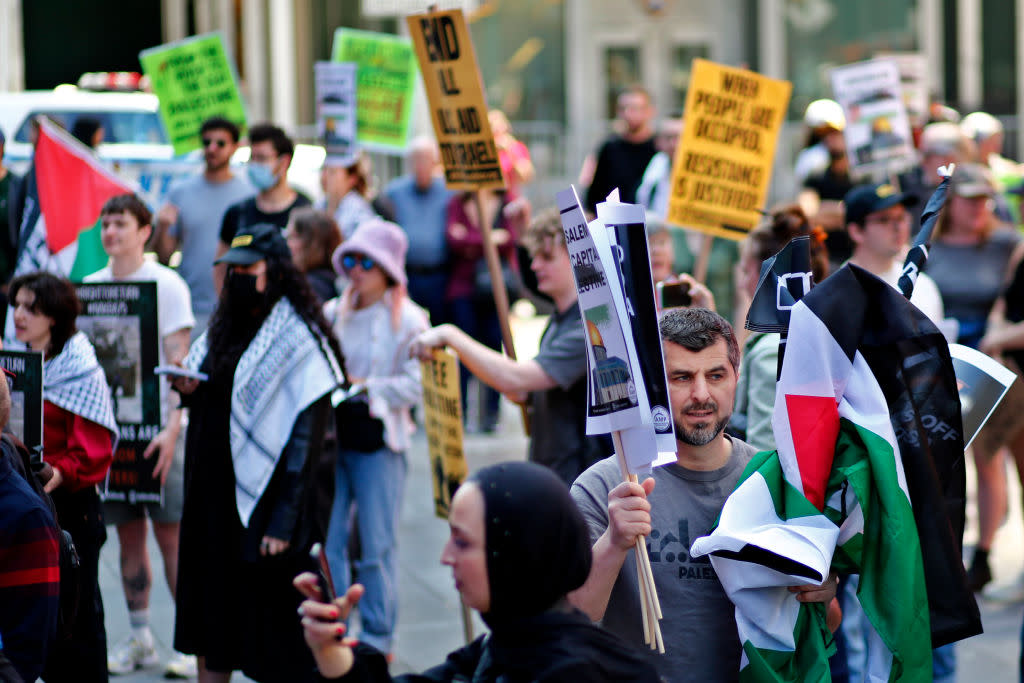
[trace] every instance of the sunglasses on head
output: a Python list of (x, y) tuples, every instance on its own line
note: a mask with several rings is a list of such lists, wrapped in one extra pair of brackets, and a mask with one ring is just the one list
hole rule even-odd
[(376, 264), (373, 258), (366, 256), (358, 256), (351, 254), (349, 254), (342, 257), (342, 265), (345, 270), (351, 270), (358, 262), (363, 271), (370, 271)]
[(224, 148), (227, 143), (223, 139), (202, 138), (202, 144), (203, 148), (209, 147), (212, 144), (219, 148)]

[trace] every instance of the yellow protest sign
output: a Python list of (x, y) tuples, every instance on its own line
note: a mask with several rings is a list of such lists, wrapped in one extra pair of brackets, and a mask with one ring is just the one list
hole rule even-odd
[(671, 223), (729, 239), (740, 240), (759, 222), (770, 180), (777, 140), (791, 93), (791, 83), (766, 77), (757, 73), (695, 58), (684, 112), (684, 128), (675, 154), (667, 219)]
[(462, 9), (407, 16), (407, 21), (428, 97), (432, 121), (438, 142), (447, 185), (449, 189), (472, 190), (490, 188), (502, 188), (505, 184), (494, 139), (488, 120), (488, 110), (473, 45)]
[(461, 400), (457, 359), (452, 352), (435, 348), (431, 361), (421, 361), (424, 419), (428, 445), (436, 515), (446, 520), (452, 496), (467, 476), (467, 468), (463, 450), (463, 434)]

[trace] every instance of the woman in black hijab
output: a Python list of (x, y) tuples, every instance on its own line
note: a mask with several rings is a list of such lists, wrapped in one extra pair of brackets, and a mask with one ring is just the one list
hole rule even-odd
[(355, 585), (332, 605), (319, 602), (316, 576), (309, 573), (300, 575), (294, 583), (309, 598), (300, 609), (307, 642), (325, 679), (348, 682), (376, 681), (471, 681), (475, 683), (546, 681), (658, 681), (653, 667), (621, 641), (591, 623), (585, 615), (569, 605), (565, 595), (583, 584), (590, 570), (591, 552), (587, 527), (561, 480), (544, 466), (518, 462), (485, 467), (463, 484), (453, 497), (449, 517), (451, 535), (441, 555), (442, 563), (452, 568), (456, 586), (465, 604), (479, 611), (491, 631), (449, 655), (444, 663), (421, 674), (391, 679), (384, 656), (366, 645), (351, 647), (342, 622), (362, 595), (362, 586)]

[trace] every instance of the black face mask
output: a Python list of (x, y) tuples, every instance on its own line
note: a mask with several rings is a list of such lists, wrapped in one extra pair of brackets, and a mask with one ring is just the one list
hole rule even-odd
[(232, 270), (228, 272), (227, 283), (229, 298), (232, 304), (247, 310), (259, 309), (263, 307), (267, 293), (258, 291), (256, 286), (257, 276)]

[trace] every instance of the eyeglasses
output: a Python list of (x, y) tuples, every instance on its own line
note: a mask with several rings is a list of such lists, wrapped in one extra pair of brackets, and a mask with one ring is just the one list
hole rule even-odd
[(358, 256), (351, 254), (349, 254), (342, 257), (342, 265), (345, 270), (352, 270), (358, 262), (363, 271), (370, 271), (376, 264), (375, 260), (367, 256)]
[(209, 147), (212, 144), (218, 148), (222, 148), (226, 147), (226, 141), (219, 139), (205, 138), (201, 140), (203, 148)]

